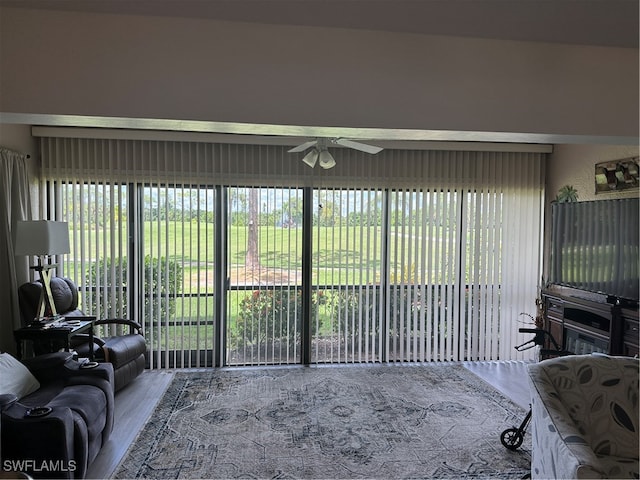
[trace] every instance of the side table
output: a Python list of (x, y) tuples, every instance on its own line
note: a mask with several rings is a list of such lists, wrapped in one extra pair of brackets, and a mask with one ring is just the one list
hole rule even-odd
[[(72, 337), (81, 334), (88, 333), (89, 340), (90, 345), (93, 344), (94, 334), (93, 328), (96, 317), (69, 317), (41, 326), (32, 326), (24, 327), (14, 331), (14, 336), (17, 346), (17, 358), (21, 360), (23, 353), (23, 342), (28, 341), (43, 343), (48, 341), (52, 344), (63, 344), (66, 351), (70, 351), (70, 341)], [(90, 348), (90, 361), (94, 360), (93, 348)]]

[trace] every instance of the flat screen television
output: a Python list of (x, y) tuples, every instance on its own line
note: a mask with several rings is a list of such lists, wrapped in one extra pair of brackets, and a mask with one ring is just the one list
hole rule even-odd
[(639, 263), (639, 231), (640, 227), (638, 197), (595, 201), (556, 203), (552, 205), (552, 229), (550, 283), (582, 290), (607, 295), (609, 302), (637, 304), (640, 296)]

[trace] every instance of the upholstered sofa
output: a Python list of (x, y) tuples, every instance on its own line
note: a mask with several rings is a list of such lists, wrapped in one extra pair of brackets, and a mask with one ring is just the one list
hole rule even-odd
[(639, 384), (639, 360), (627, 357), (612, 357), (600, 354), (591, 354), (556, 358), (529, 365), (528, 369), (532, 400), (532, 478), (638, 478), (639, 442), (639, 413), (638, 406)]
[(0, 421), (2, 470), (26, 473), (34, 478), (83, 478), (89, 466), (109, 437), (113, 427), (114, 415), (114, 399), (113, 368), (111, 364), (104, 363), (84, 368), (65, 351), (40, 356), (20, 362), (7, 353), (0, 354)]
[[(112, 363), (114, 370), (115, 391), (118, 391), (128, 384), (144, 371), (145, 367), (146, 342), (142, 334), (142, 328), (140, 324), (134, 321), (126, 319), (99, 319), (93, 323), (98, 328), (103, 325), (112, 331), (116, 325), (125, 331), (120, 334), (108, 336), (95, 336), (93, 345), (88, 345), (88, 338), (72, 337), (72, 346), (80, 356), (89, 357), (92, 348), (95, 360)], [(72, 280), (66, 277), (52, 277), (51, 282), (52, 295), (58, 313), (66, 317), (82, 316), (86, 315), (78, 308), (79, 302), (78, 288)], [(43, 287), (41, 282), (37, 281), (23, 284), (19, 289), (19, 298), (22, 321), (24, 326), (28, 325), (34, 319)], [(35, 352), (40, 353), (52, 350), (50, 348)]]

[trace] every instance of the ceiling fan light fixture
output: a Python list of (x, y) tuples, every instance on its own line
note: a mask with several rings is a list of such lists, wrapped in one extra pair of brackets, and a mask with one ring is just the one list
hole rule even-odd
[(333, 168), (336, 164), (336, 162), (332, 155), (327, 151), (329, 150), (324, 149), (319, 153), (319, 157), (318, 158), (320, 166), (324, 169), (328, 169)]
[(319, 156), (318, 150), (314, 148), (309, 152), (306, 154), (302, 160), (303, 162), (312, 168), (314, 168)]
[(333, 168), (336, 164), (334, 157), (328, 152), (327, 147), (330, 144), (349, 148), (371, 154), (377, 154), (383, 149), (380, 147), (342, 138), (324, 138), (320, 137), (310, 141), (305, 142), (288, 150), (289, 153), (295, 153), (305, 151), (311, 147), (315, 147), (303, 157), (302, 161), (313, 169), (318, 162), (323, 169), (328, 169)]

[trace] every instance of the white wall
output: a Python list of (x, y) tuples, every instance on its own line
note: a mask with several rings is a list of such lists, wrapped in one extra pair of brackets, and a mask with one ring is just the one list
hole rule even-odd
[(0, 112), (88, 115), (274, 124), (539, 133), (637, 137), (639, 129), (638, 112), (638, 49), (606, 48), (331, 29), (233, 23), (197, 19), (112, 15), (0, 8)]

